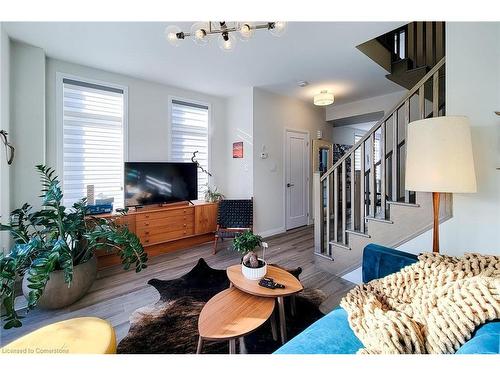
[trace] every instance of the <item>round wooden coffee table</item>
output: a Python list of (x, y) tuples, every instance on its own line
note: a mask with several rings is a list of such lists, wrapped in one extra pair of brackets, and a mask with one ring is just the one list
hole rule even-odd
[(280, 268), (268, 265), (267, 270), (266, 277), (271, 277), (277, 283), (283, 284), (286, 287), (282, 289), (281, 288), (271, 289), (263, 287), (259, 285), (259, 280), (250, 280), (244, 277), (241, 271), (241, 265), (234, 265), (227, 268), (227, 275), (232, 285), (236, 288), (246, 293), (256, 296), (272, 299), (276, 298), (278, 303), (281, 339), (283, 345), (286, 341), (286, 323), (284, 303), (284, 297), (293, 295), (303, 290), (303, 287), (299, 280), (290, 273)]
[(243, 292), (236, 288), (232, 287), (217, 294), (208, 301), (203, 308), (200, 314), (198, 322), (199, 338), (197, 350), (197, 354), (201, 353), (204, 340), (211, 341), (229, 341), (229, 353), (233, 355), (236, 351), (236, 339), (244, 336), (258, 328), (267, 321), (273, 312), (275, 303), (273, 299), (260, 297)]

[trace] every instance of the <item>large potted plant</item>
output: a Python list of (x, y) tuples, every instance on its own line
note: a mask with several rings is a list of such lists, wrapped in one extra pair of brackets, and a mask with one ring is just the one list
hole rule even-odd
[(71, 304), (83, 296), (91, 286), (96, 276), (96, 264), (95, 251), (101, 249), (109, 251), (117, 251), (126, 270), (133, 266), (137, 273), (146, 267), (147, 256), (138, 238), (124, 226), (118, 225), (113, 218), (108, 219), (86, 216), (86, 203), (85, 198), (77, 202), (69, 209), (62, 205), (63, 194), (54, 170), (45, 166), (35, 166), (41, 175), (42, 189), (42, 208), (36, 212), (28, 203), (12, 212), (9, 225), (1, 225), (1, 230), (9, 230), (15, 242), (9, 254), (0, 254), (0, 299), (5, 309), (5, 329), (22, 326), (21, 320), (14, 307), (15, 291), (15, 284), (18, 279), (23, 278), (23, 291), (28, 301), (28, 311), (38, 306), (46, 308), (60, 308)]
[(233, 241), (233, 248), (240, 253), (243, 254), (241, 266), (242, 268), (242, 273), (247, 279), (254, 280), (262, 279), (267, 272), (267, 265), (264, 259), (258, 257), (254, 248), (262, 246), (264, 248), (268, 245), (262, 242), (262, 237), (253, 233), (252, 231), (246, 231), (241, 234), (236, 236)]

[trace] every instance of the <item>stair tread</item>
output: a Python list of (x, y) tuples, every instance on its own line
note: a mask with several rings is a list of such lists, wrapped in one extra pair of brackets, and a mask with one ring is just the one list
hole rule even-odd
[(393, 224), (393, 221), (383, 218), (376, 216), (369, 215), (365, 217), (365, 219), (373, 221), (384, 222), (384, 223)]
[(358, 235), (366, 238), (371, 238), (371, 236), (369, 234), (362, 232), (354, 230), (347, 229), (346, 232), (350, 234)]
[(405, 206), (412, 207), (420, 207), (420, 205), (415, 203), (402, 202), (398, 201), (387, 201), (388, 204), (395, 205)]
[(331, 241), (328, 243), (333, 246), (339, 247), (347, 250), (351, 250), (351, 248), (347, 245), (341, 242), (337, 242)]

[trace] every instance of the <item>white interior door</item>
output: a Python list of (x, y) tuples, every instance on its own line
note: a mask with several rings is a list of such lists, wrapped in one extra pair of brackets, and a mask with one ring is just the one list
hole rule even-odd
[(287, 230), (306, 225), (308, 224), (309, 181), (308, 174), (309, 137), (307, 133), (297, 132), (286, 130), (285, 159), (285, 172), (286, 228)]

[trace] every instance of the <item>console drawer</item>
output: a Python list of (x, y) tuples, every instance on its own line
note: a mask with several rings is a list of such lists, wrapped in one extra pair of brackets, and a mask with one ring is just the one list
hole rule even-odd
[(168, 224), (164, 225), (160, 225), (152, 227), (141, 228), (136, 230), (136, 234), (139, 236), (150, 235), (154, 235), (162, 233), (175, 232), (181, 230), (194, 229), (194, 223), (192, 222), (189, 223), (185, 222), (178, 222), (176, 223)]
[(174, 240), (184, 238), (182, 237), (190, 236), (194, 234), (194, 228), (187, 228), (173, 231), (154, 234), (148, 234), (140, 235), (139, 238), (144, 247), (146, 246), (155, 244)]
[(194, 225), (194, 216), (185, 215), (184, 216), (180, 216), (164, 218), (156, 219), (149, 219), (138, 221), (136, 223), (136, 227), (137, 231), (144, 229), (162, 227), (179, 224)]
[(171, 209), (163, 211), (147, 212), (136, 213), (136, 220), (137, 222), (149, 220), (155, 220), (168, 218), (172, 218), (182, 216), (194, 216), (194, 207), (184, 207), (186, 208)]

